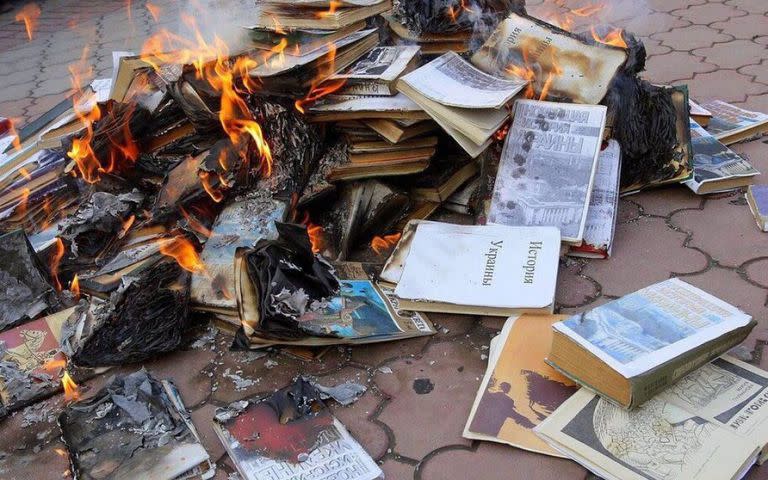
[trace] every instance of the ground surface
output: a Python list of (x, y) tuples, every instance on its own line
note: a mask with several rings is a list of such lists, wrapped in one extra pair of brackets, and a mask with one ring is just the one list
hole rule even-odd
[[(389, 479), (582, 479), (590, 476), (574, 462), (546, 457), (499, 445), (462, 440), (461, 431), (484, 369), (488, 343), (502, 325), (502, 319), (433, 315), (442, 330), (436, 337), (365, 347), (331, 350), (319, 361), (305, 362), (281, 354), (256, 359), (252, 354), (228, 352), (228, 338), (222, 334), (200, 349), (191, 347), (145, 365), (155, 374), (175, 379), (209, 452), (219, 465), (219, 480), (234, 470), (209, 424), (215, 407), (250, 395), (267, 393), (288, 383), (298, 373), (314, 374), (327, 384), (350, 380), (366, 383), (370, 388), (360, 401), (348, 408), (335, 408), (335, 413), (382, 466)], [(568, 261), (561, 265), (557, 306), (563, 312), (578, 312), (675, 274), (743, 309), (759, 321), (740, 354), (751, 354), (753, 363), (768, 369), (768, 234), (758, 232), (741, 192), (700, 198), (681, 186), (639, 194), (622, 200), (614, 254), (610, 261)], [(720, 98), (752, 110), (768, 111), (768, 4), (763, 0), (649, 0), (639, 8), (637, 2), (616, 0), (613, 16), (643, 38), (650, 54), (646, 76), (654, 81), (687, 83), (695, 99)], [(14, 118), (23, 125), (61, 100), (70, 85), (67, 66), (81, 57), (85, 43), (90, 47), (85, 56), (97, 77), (110, 76), (112, 67), (111, 50), (135, 49), (156, 26), (143, 0), (113, 1), (56, 0), (41, 3), (43, 12), (34, 39), (28, 42), (22, 25), (14, 21), (14, 11), (0, 14), (0, 115)], [(0, 479), (61, 479), (69, 465), (55, 450), (62, 448), (55, 420), (62, 399), (56, 397), (0, 422)], [(768, 176), (768, 146), (764, 140), (733, 146)], [(176, 2), (162, 0), (154, 2), (161, 10), (160, 22), (172, 27), (178, 23)], [(413, 388), (415, 379), (429, 379), (435, 389), (420, 395)], [(230, 376), (234, 372), (254, 383), (238, 391)], [(752, 470), (749, 478), (768, 478), (768, 467)], [(90, 392), (102, 386), (104, 377), (90, 381)]]

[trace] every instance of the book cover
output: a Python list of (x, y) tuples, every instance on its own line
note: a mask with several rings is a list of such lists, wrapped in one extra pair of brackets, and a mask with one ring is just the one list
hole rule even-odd
[(381, 46), (373, 49), (342, 72), (335, 74), (331, 79), (344, 79), (352, 83), (374, 80), (385, 82), (391, 82), (401, 75), (409, 64), (419, 52), (420, 48), (416, 46)]
[(569, 255), (596, 258), (607, 258), (611, 255), (618, 210), (620, 186), (621, 154), (619, 143), (611, 139), (599, 155), (597, 168), (586, 219), (583, 241), (581, 245), (571, 247)]
[[(626, 378), (631, 378), (649, 371), (707, 342), (721, 337), (737, 329), (751, 324), (751, 317), (733, 306), (677, 278), (673, 278), (653, 285), (557, 323), (552, 328), (567, 336)], [(680, 377), (688, 372), (680, 371)]]
[(583, 238), (586, 219), (605, 123), (606, 107), (602, 106), (566, 104), (531, 100), (518, 100), (515, 104), (514, 119), (506, 139), (488, 213), (488, 224), (515, 226), (551, 226), (559, 228), (564, 242), (579, 244)]
[(554, 456), (562, 456), (533, 432), (533, 428), (544, 420), (566, 400), (578, 390), (578, 386), (544, 362), (552, 337), (551, 323), (564, 319), (565, 315), (542, 316), (525, 314), (507, 320), (502, 331), (492, 342), (488, 366), (483, 381), (476, 397), (463, 434), (465, 438), (499, 442), (527, 450)]
[[(693, 120), (691, 120), (691, 139), (693, 150), (693, 178), (683, 183), (697, 193), (704, 184), (725, 181), (740, 177), (753, 177), (760, 173), (746, 160), (718, 141), (715, 137)], [(715, 190), (710, 190), (706, 193), (710, 193), (737, 188), (726, 186), (721, 190), (714, 186)]]
[(703, 108), (711, 112), (712, 117), (706, 129), (716, 138), (727, 144), (728, 138), (734, 135), (768, 123), (768, 115), (758, 112), (745, 110), (720, 100), (714, 100), (701, 104)]
[(395, 291), (398, 298), (483, 307), (543, 309), (553, 304), (559, 257), (560, 235), (556, 228), (542, 227), (473, 226), (436, 223), (420, 223), (412, 239), (410, 249)]
[(752, 441), (742, 438), (730, 430), (657, 397), (633, 411), (626, 411), (582, 388), (535, 429), (547, 442), (597, 475), (606, 479), (639, 480), (717, 480), (741, 478), (756, 459), (757, 450)]
[(768, 185), (750, 185), (746, 196), (748, 204), (752, 213), (756, 220), (758, 227), (763, 231), (768, 231)]

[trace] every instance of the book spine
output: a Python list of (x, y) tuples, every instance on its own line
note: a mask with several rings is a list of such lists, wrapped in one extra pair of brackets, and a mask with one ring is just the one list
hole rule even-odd
[(348, 84), (344, 89), (343, 93), (351, 95), (389, 96), (393, 94), (389, 84), (373, 81), (364, 81), (366, 82)]
[(734, 331), (726, 336), (715, 339), (685, 353), (643, 374), (630, 379), (632, 394), (629, 409), (640, 405), (665, 389), (686, 375), (724, 353), (744, 340), (757, 322), (752, 320), (749, 324)]

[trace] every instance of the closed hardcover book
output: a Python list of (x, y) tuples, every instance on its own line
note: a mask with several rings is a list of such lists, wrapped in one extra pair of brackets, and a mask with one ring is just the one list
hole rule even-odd
[[(395, 291), (400, 307), (409, 310), (510, 316), (516, 313), (552, 313), (559, 257), (560, 235), (556, 228), (548, 227), (471, 226), (424, 222), (417, 225), (414, 235), (408, 237), (410, 244)], [(403, 248), (398, 252), (393, 252), (393, 256), (403, 256)]]
[(763, 232), (768, 232), (768, 185), (750, 185), (746, 195), (748, 205), (756, 220), (758, 226)]
[(552, 345), (547, 362), (575, 381), (622, 407), (630, 409), (642, 404), (687, 374), (743, 341), (756, 323), (749, 315), (709, 294), (678, 279), (669, 279), (555, 324)]

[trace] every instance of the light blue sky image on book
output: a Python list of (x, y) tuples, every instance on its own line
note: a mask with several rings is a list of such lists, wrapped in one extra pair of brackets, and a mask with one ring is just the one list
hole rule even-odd
[[(566, 319), (563, 323), (598, 349), (624, 365), (645, 354), (651, 353), (694, 334), (697, 330), (660, 307), (638, 292), (583, 313)], [(713, 325), (722, 322), (723, 318), (713, 315), (705, 315)]]

